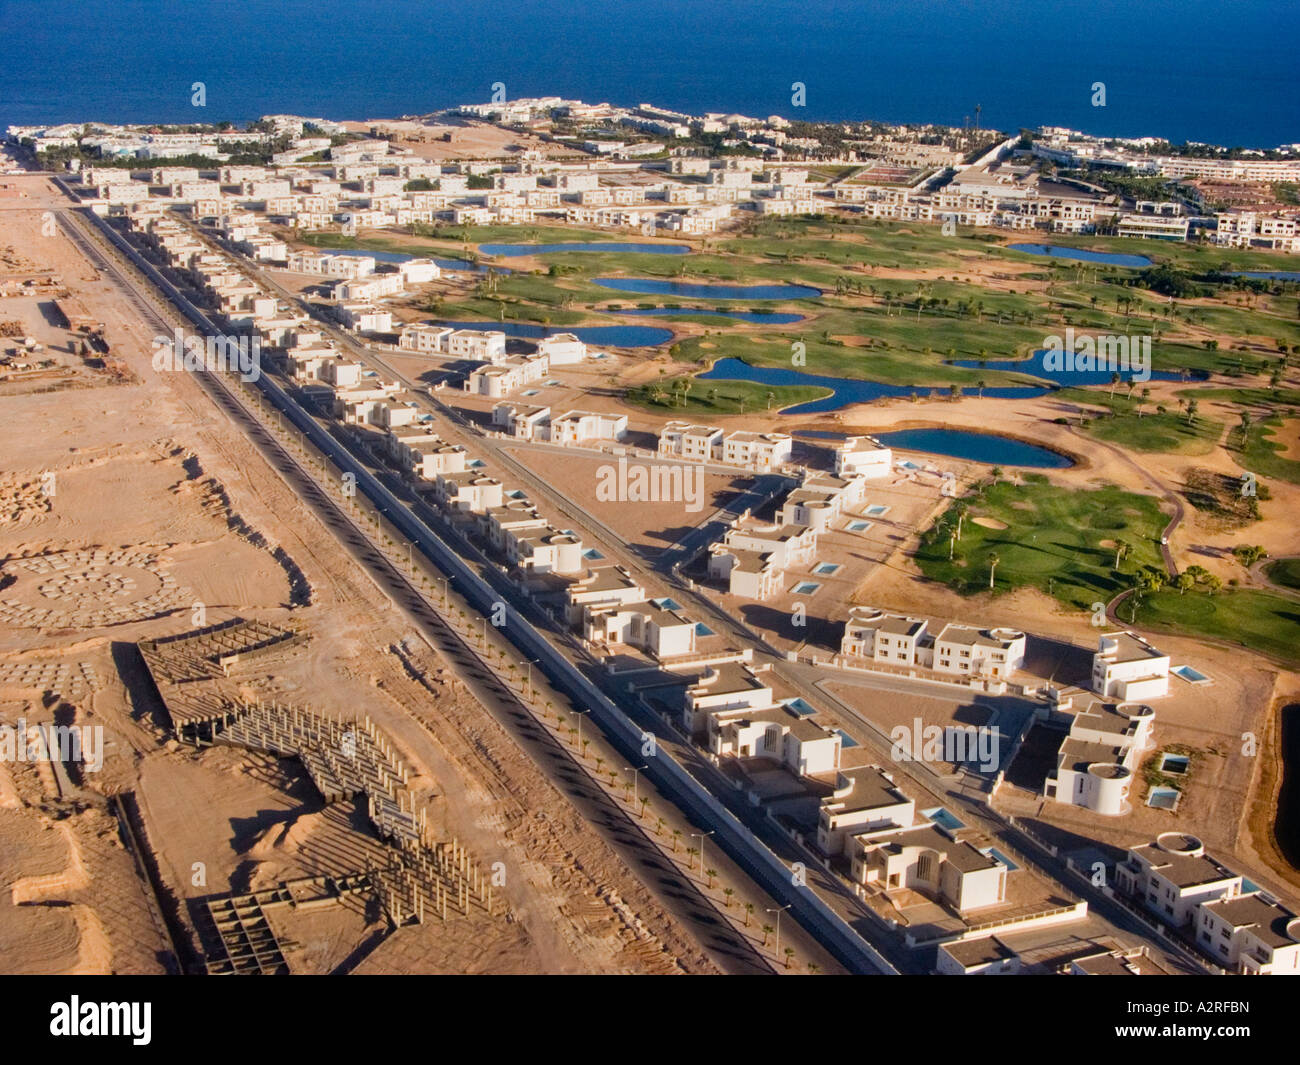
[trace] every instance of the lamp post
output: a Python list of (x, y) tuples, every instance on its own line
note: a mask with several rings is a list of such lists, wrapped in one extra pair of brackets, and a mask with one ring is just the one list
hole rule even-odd
[(704, 861), (705, 839), (714, 834), (715, 830), (708, 830), (710, 831), (699, 833), (688, 833), (691, 837), (700, 839), (700, 869), (702, 873), (704, 869)]
[(791, 904), (787, 904), (784, 906), (773, 908), (766, 908), (766, 912), (772, 913), (776, 913), (776, 922), (775, 931), (776, 935), (775, 942), (775, 950), (779, 957), (780, 949), (780, 919), (781, 913), (790, 908)]
[(634, 806), (639, 800), (639, 772), (648, 768), (648, 764), (643, 764), (637, 767), (623, 767), (625, 771), (629, 771), (633, 773), (633, 790)]

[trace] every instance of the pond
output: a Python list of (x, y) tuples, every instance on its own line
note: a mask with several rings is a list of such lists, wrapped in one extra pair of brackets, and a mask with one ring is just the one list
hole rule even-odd
[[(921, 388), (886, 384), (858, 379), (818, 376), (791, 369), (751, 366), (738, 358), (728, 357), (718, 360), (708, 372), (697, 376), (699, 380), (737, 380), (770, 385), (808, 385), (830, 389), (831, 395), (791, 407), (782, 413), (790, 415), (818, 413), (835, 410), (854, 403), (869, 402), (884, 397), (904, 397), (928, 394), (947, 395), (947, 387), (938, 386)], [(1048, 387), (1020, 386), (985, 388), (982, 395), (993, 398), (1020, 399), (1038, 397), (1052, 390)], [(977, 388), (963, 388), (963, 395), (976, 395)]]
[(815, 298), (821, 296), (821, 290), (813, 287), (794, 285), (749, 285), (703, 284), (644, 278), (595, 278), (592, 282), (601, 287), (618, 291), (642, 294), (657, 294), (699, 299), (730, 299), (791, 300)]
[(470, 322), (442, 321), (438, 324), (458, 329), (469, 329), (504, 332), (508, 337), (536, 340), (559, 333), (573, 333), (584, 343), (597, 347), (616, 347), (629, 348), (652, 347), (661, 345), (672, 339), (672, 331), (664, 328), (645, 326), (630, 326), (554, 327), (515, 322)]
[(1145, 256), (1119, 253), (1098, 252), (1061, 246), (1030, 243), (1019, 243), (1006, 246), (1011, 250), (1039, 256), (1132, 268), (1143, 268), (1151, 265), (1152, 261)]
[(1278, 271), (1270, 272), (1237, 272), (1232, 275), (1234, 276), (1266, 280), (1300, 281), (1300, 272)]
[(563, 243), (491, 243), (479, 245), (479, 251), (486, 255), (512, 257), (568, 252), (603, 252), (616, 253), (625, 252), (651, 254), (680, 255), (689, 253), (691, 249), (686, 245), (608, 242), (567, 242)]
[(1055, 451), (1000, 435), (951, 429), (925, 429), (921, 428), (874, 434), (881, 443), (889, 447), (952, 457), (986, 464), (1041, 469), (1054, 469), (1070, 467), (1075, 464), (1070, 458)]
[[(1064, 386), (1108, 385), (1111, 381), (1111, 369), (1072, 369), (1074, 353), (1039, 349), (1026, 359), (998, 360), (953, 360), (947, 364), (963, 368), (1020, 373), (1040, 378)], [(1141, 375), (1127, 369), (1119, 369), (1121, 380), (1126, 382), (1132, 379), (1140, 383), (1144, 380), (1162, 381), (1207, 380), (1209, 375), (1201, 371), (1189, 372), (1185, 377), (1181, 373), (1149, 370)], [(1102, 352), (1095, 361), (1105, 365), (1107, 356)], [(1125, 359), (1116, 364), (1122, 366), (1129, 360)], [(1054, 357), (1049, 364), (1048, 356)]]
[(752, 312), (699, 308), (679, 307), (681, 308), (635, 308), (618, 310), (606, 309), (604, 313), (646, 316), (695, 316), (720, 317), (754, 323), (762, 323), (776, 325), (792, 324), (804, 320), (804, 315), (779, 312)]

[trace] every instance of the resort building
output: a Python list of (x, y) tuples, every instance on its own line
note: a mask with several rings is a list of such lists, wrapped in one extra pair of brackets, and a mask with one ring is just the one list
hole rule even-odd
[(858, 475), (866, 479), (878, 479), (889, 475), (893, 464), (892, 449), (883, 446), (871, 437), (849, 437), (834, 449), (834, 472), (837, 477)]
[(1176, 928), (1192, 924), (1197, 907), (1204, 903), (1237, 897), (1243, 894), (1243, 878), (1205, 852), (1204, 844), (1196, 837), (1178, 832), (1166, 832), (1153, 842), (1132, 847), (1126, 860), (1115, 866), (1117, 888), (1141, 903), (1164, 922)]
[(1105, 816), (1115, 816), (1129, 812), (1129, 791), (1142, 755), (1153, 745), (1154, 710), (1148, 705), (1133, 703), (1105, 704), (1094, 702), (1088, 710), (1074, 716), (1068, 735), (1061, 744), (1055, 768), (1044, 781), (1043, 796), (1060, 802), (1083, 807)]
[(1102, 697), (1122, 702), (1139, 702), (1168, 695), (1170, 658), (1135, 633), (1122, 631), (1103, 634), (1099, 638), (1098, 649), (1093, 658), (1091, 681), (1092, 689)]
[(1259, 891), (1235, 897), (1206, 902), (1199, 906), (1195, 922), (1197, 943), (1224, 967), (1249, 975), (1300, 975), (1300, 917)]
[(847, 477), (835, 476), (803, 470), (800, 486), (790, 491), (778, 513), (777, 521), (783, 525), (808, 527), (818, 532), (830, 531), (833, 523), (850, 508), (861, 504), (865, 496), (866, 480), (855, 474)]
[(710, 714), (708, 718), (708, 749), (717, 757), (768, 758), (778, 762), (799, 776), (816, 776), (834, 773), (839, 769), (842, 741), (841, 734), (824, 727), (784, 706), (771, 706), (759, 709), (738, 709)]
[(870, 606), (854, 606), (850, 611), (841, 640), (841, 654), (848, 658), (866, 659), (880, 664), (930, 670), (936, 673), (1003, 682), (1023, 666), (1028, 638), (1024, 632), (1007, 628), (981, 629), (954, 623), (945, 624), (938, 634), (929, 633), (926, 619), (890, 614)]
[(939, 944), (936, 954), (935, 973), (939, 975), (1016, 975), (1022, 971), (1021, 959), (1018, 953), (995, 935), (970, 939), (961, 939)]
[(819, 812), (817, 846), (827, 856), (844, 854), (846, 839), (855, 834), (891, 828), (909, 828), (915, 823), (915, 802), (901, 792), (888, 772), (877, 766), (870, 765), (841, 770), (833, 794), (822, 799)]
[(784, 573), (787, 569), (809, 565), (814, 559), (818, 534), (812, 527), (796, 525), (763, 525), (747, 521), (733, 525), (727, 530), (722, 541), (711, 544), (709, 549), (708, 574), (711, 579), (726, 581), (729, 593), (741, 597), (761, 600), (769, 598), (781, 590)]
[(848, 840), (852, 881), (862, 885), (876, 885), (887, 891), (909, 889), (948, 903), (961, 913), (1005, 902), (1007, 867), (991, 854), (980, 850), (968, 841), (958, 839), (956, 833), (928, 822), (914, 827), (855, 834)]

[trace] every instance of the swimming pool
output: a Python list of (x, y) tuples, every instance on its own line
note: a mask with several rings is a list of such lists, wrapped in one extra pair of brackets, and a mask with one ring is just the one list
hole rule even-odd
[(1179, 789), (1170, 787), (1153, 787), (1148, 794), (1146, 803), (1148, 807), (1173, 811), (1176, 807), (1180, 796)]
[(848, 531), (860, 532), (868, 530), (873, 527), (873, 523), (868, 521), (857, 520), (849, 523), (847, 527)]
[(966, 826), (944, 807), (936, 807), (922, 811), (922, 815), (938, 825), (951, 831), (955, 831)]
[(1165, 753), (1162, 758), (1160, 769), (1164, 772), (1180, 775), (1186, 773), (1190, 763), (1190, 757), (1175, 754)]
[(1006, 867), (1008, 871), (1014, 871), (1019, 868), (1018, 864), (1013, 861), (995, 847), (989, 847), (981, 852), (991, 857)]
[(1185, 681), (1192, 684), (1202, 684), (1210, 682), (1208, 676), (1187, 665), (1182, 665), (1173, 668), (1171, 671)]
[(841, 746), (845, 749), (858, 746), (858, 742), (854, 739), (842, 729), (836, 729), (835, 731), (841, 738), (842, 742)]
[(827, 562), (823, 562), (814, 567), (813, 572), (820, 575), (831, 575), (837, 572), (841, 567), (837, 564)]
[(879, 517), (887, 514), (890, 509), (889, 505), (883, 505), (878, 504), (867, 507), (865, 513), (874, 517)]
[(800, 697), (794, 697), (781, 700), (781, 704), (800, 716), (808, 716), (816, 713), (815, 709)]
[(695, 627), (695, 631), (697, 636), (705, 637), (713, 635), (715, 632), (702, 622), (698, 622)]

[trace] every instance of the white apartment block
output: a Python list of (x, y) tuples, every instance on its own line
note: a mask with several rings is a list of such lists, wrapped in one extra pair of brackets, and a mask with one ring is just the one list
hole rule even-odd
[(627, 434), (628, 416), (576, 410), (572, 410), (552, 419), (546, 436), (551, 443), (563, 445), (579, 445), (591, 442), (605, 440), (622, 441)]
[(785, 570), (810, 565), (815, 556), (818, 535), (815, 528), (798, 525), (763, 525), (749, 520), (734, 525), (725, 532), (723, 540), (711, 544), (708, 571), (710, 579), (727, 581), (729, 594), (763, 601), (781, 591)]
[(403, 279), (401, 273), (386, 273), (335, 282), (330, 291), (331, 298), (340, 302), (370, 302), (387, 297), (402, 294), (404, 290)]
[(1076, 715), (1058, 753), (1056, 768), (1044, 779), (1043, 796), (1067, 804), (1080, 806), (1105, 816), (1117, 816), (1129, 812), (1129, 793), (1141, 757), (1153, 744), (1154, 711), (1149, 705), (1134, 703), (1103, 704), (1094, 702), (1089, 709)]
[(879, 766), (869, 765), (842, 770), (839, 774), (833, 792), (821, 800), (818, 820), (817, 845), (820, 851), (829, 856), (843, 855), (848, 837), (864, 832), (911, 827), (916, 819), (915, 801), (899, 790), (891, 775)]
[(756, 709), (738, 709), (711, 714), (708, 718), (708, 748), (716, 757), (767, 758), (778, 762), (799, 776), (820, 776), (836, 772), (840, 765), (842, 738), (840, 734), (799, 715), (784, 705)]
[(857, 884), (878, 886), (887, 892), (908, 889), (946, 902), (962, 913), (997, 905), (1005, 901), (1007, 867), (990, 854), (980, 850), (970, 842), (936, 824), (928, 822), (914, 827), (861, 833), (849, 837), (847, 849), (850, 859), (851, 877)]
[(836, 447), (834, 453), (834, 474), (839, 477), (855, 474), (867, 479), (879, 479), (889, 475), (893, 467), (892, 449), (881, 445), (870, 437), (850, 437)]
[(806, 526), (818, 532), (830, 531), (833, 523), (850, 508), (861, 504), (864, 500), (866, 483), (860, 476), (840, 477), (811, 471), (804, 469), (800, 486), (788, 493), (778, 513), (777, 520), (781, 525)]
[(670, 421), (663, 426), (657, 439), (657, 453), (664, 457), (674, 457), (702, 463), (721, 460), (723, 431), (720, 427), (696, 425), (682, 421)]
[(1093, 658), (1091, 684), (1093, 691), (1105, 698), (1121, 702), (1140, 702), (1168, 695), (1170, 658), (1135, 633), (1118, 631), (1100, 635), (1098, 649)]
[(621, 644), (639, 648), (661, 660), (695, 653), (698, 625), (679, 610), (669, 606), (666, 599), (628, 603), (610, 603), (585, 607), (583, 621), (583, 637), (590, 642), (606, 646)]
[(559, 333), (546, 337), (538, 342), (537, 351), (539, 355), (544, 355), (548, 358), (550, 366), (569, 365), (580, 363), (587, 357), (587, 346), (573, 333)]
[(531, 384), (545, 379), (549, 373), (549, 358), (543, 354), (532, 354), (506, 358), (501, 362), (480, 367), (472, 371), (467, 377), (463, 386), (465, 392), (495, 398), (502, 398)]
[(447, 351), (448, 339), (453, 331), (450, 327), (442, 327), (424, 323), (414, 323), (402, 327), (399, 332), (398, 347), (404, 350), (435, 354), (441, 354)]
[(375, 273), (377, 260), (369, 256), (359, 256), (337, 255), (312, 251), (294, 251), (287, 256), (286, 269), (291, 272), (350, 279), (362, 278)]
[(506, 337), (504, 332), (467, 329), (454, 330), (446, 339), (448, 354), (455, 357), (493, 362), (505, 357), (506, 351)]
[(724, 436), (721, 460), (724, 464), (742, 467), (759, 472), (769, 472), (789, 462), (793, 448), (793, 438), (788, 434), (776, 432), (770, 433), (760, 433), (738, 430)]
[(1197, 943), (1224, 967), (1247, 975), (1300, 975), (1300, 919), (1290, 910), (1259, 892), (1204, 903), (1199, 907), (1195, 922)]
[(929, 632), (926, 619), (890, 614), (870, 606), (851, 607), (841, 641), (840, 655), (903, 668), (920, 668), (943, 674), (1003, 682), (1023, 666), (1028, 638), (1025, 633), (1007, 628), (981, 629), (949, 622), (936, 634)]
[(1215, 900), (1236, 898), (1244, 893), (1242, 877), (1205, 852), (1204, 843), (1196, 837), (1178, 832), (1162, 833), (1153, 843), (1131, 847), (1127, 858), (1115, 867), (1117, 888), (1140, 902), (1163, 921), (1175, 927), (1182, 927), (1192, 923), (1198, 906)]
[(501, 403), (494, 406), (492, 412), (492, 425), (513, 437), (524, 440), (542, 440), (546, 438), (552, 412), (550, 406), (540, 405), (523, 405), (512, 403)]
[(681, 721), (684, 729), (690, 736), (700, 736), (706, 732), (708, 715), (738, 709), (761, 709), (773, 705), (773, 692), (767, 682), (745, 661), (727, 661), (709, 665), (691, 679), (683, 691)]

